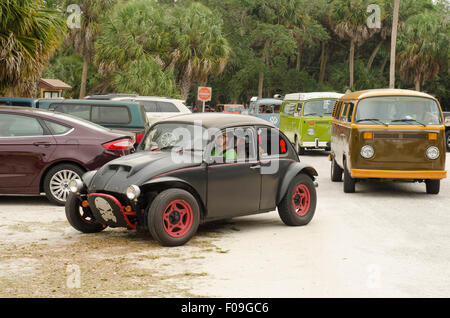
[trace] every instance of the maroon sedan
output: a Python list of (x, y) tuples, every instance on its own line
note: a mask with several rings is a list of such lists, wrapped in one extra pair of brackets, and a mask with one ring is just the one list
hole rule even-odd
[(50, 201), (60, 205), (64, 205), (69, 192), (68, 184), (71, 180), (80, 178), (83, 173), (89, 170), (95, 170), (111, 160), (130, 153), (133, 146), (132, 137), (125, 132), (116, 132), (76, 117), (31, 108), (1, 106), (0, 114), (0, 194), (39, 194), (44, 192)]

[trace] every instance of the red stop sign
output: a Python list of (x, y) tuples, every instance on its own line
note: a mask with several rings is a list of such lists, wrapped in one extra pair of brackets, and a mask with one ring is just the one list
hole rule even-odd
[(211, 100), (212, 92), (212, 88), (210, 87), (199, 87), (198, 90), (198, 99), (202, 101), (209, 101)]

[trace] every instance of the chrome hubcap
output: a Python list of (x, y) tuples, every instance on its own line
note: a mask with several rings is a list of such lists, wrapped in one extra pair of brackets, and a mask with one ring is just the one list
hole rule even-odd
[(69, 185), (70, 181), (77, 179), (80, 179), (80, 176), (72, 170), (62, 170), (54, 174), (50, 181), (50, 190), (52, 195), (57, 199), (61, 201), (66, 201), (68, 196), (70, 192)]

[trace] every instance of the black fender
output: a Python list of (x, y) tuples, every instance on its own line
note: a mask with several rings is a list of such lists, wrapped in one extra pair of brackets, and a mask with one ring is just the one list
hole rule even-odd
[(311, 166), (307, 164), (299, 162), (295, 162), (290, 165), (279, 184), (276, 200), (277, 206), (285, 195), (292, 180), (292, 179), (300, 173), (304, 173), (310, 177), (314, 181), (316, 176), (318, 176), (317, 170)]
[(91, 170), (93, 171), (89, 171), (83, 174), (81, 178), (85, 186), (89, 187), (90, 184), (93, 178), (97, 172), (99, 170)]
[(205, 195), (198, 192), (188, 181), (175, 177), (167, 176), (149, 180), (143, 183), (140, 187), (143, 191), (143, 192), (155, 190), (159, 191), (164, 190), (171, 188), (180, 188), (185, 190), (191, 193), (197, 200), (202, 211), (202, 214), (205, 215), (206, 214)]

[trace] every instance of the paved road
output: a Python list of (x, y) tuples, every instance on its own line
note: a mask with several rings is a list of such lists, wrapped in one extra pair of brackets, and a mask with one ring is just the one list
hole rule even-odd
[[(344, 194), (341, 183), (331, 183), (329, 175), (330, 165), (327, 156), (319, 153), (310, 153), (300, 159), (311, 164), (319, 171), (318, 203), (315, 217), (308, 226), (299, 228), (286, 227), (280, 221), (277, 213), (234, 219), (236, 232), (227, 234), (217, 244), (229, 252), (205, 261), (203, 268), (211, 277), (195, 287), (198, 293), (205, 293), (223, 297), (435, 297), (450, 297), (450, 179), (442, 181), (440, 196), (426, 195), (424, 184), (384, 183), (357, 184), (356, 194)], [(450, 166), (447, 153), (447, 171)]]
[[(96, 235), (84, 235), (77, 232), (66, 223), (63, 208), (52, 206), (43, 198), (17, 197), (0, 197), (0, 297), (15, 296), (100, 296), (150, 296), (165, 297), (188, 296), (249, 297), (450, 297), (450, 179), (443, 180), (440, 195), (434, 196), (425, 194), (425, 184), (377, 183), (357, 184), (357, 194), (343, 194), (342, 183), (332, 183), (329, 178), (329, 160), (323, 153), (310, 153), (300, 159), (313, 165), (319, 172), (318, 204), (315, 217), (309, 225), (304, 227), (288, 227), (283, 224), (275, 211), (267, 214), (238, 218), (225, 222), (203, 225), (195, 239), (185, 246), (174, 248), (162, 248), (149, 237), (121, 229), (108, 229)], [(68, 274), (67, 268), (73, 264), (80, 267), (82, 283), (80, 288), (68, 288), (66, 282)], [(450, 166), (450, 157), (447, 153), (447, 171)]]

